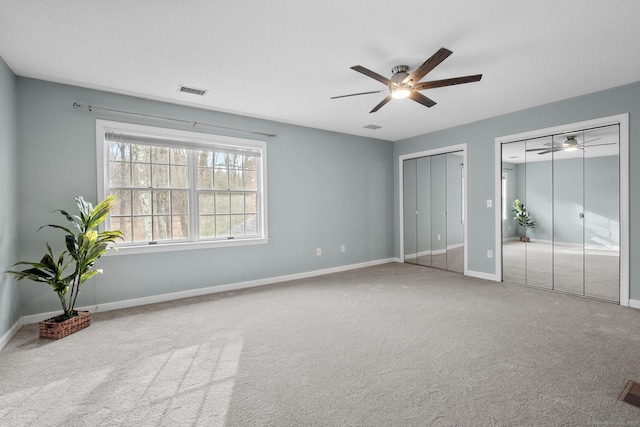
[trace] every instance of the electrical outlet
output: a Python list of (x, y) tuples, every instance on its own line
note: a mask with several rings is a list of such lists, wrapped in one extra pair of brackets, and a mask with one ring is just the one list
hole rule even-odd
[(342, 253), (346, 252), (346, 247), (345, 245), (341, 245), (341, 251)]
[(492, 206), (492, 201), (493, 200), (489, 199), (487, 201), (487, 208), (491, 208)]
[(317, 248), (316, 251), (317, 256), (321, 256), (322, 255), (322, 251), (321, 248)]
[(437, 236), (437, 240), (441, 240), (441, 236), (439, 233)]
[(491, 258), (493, 257), (493, 253), (492, 250), (487, 250), (487, 258)]

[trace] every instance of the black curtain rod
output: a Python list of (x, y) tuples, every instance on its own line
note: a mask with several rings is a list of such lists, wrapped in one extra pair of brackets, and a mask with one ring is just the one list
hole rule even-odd
[(176, 122), (189, 124), (195, 127), (197, 125), (235, 131), (247, 133), (264, 136), (272, 138), (276, 138), (278, 134), (272, 134), (261, 132), (224, 126), (180, 119), (146, 114), (113, 109), (88, 105), (84, 105), (77, 103), (73, 103), (73, 109), (84, 109), (90, 111), (96, 110), (109, 112), (113, 113), (130, 115), (155, 119)]

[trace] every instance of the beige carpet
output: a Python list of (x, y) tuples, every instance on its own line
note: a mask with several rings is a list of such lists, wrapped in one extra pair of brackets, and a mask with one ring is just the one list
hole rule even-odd
[(440, 270), (405, 264), (390, 264), (254, 289), (97, 314), (91, 327), (54, 343), (37, 339), (37, 325), (24, 326), (0, 354), (0, 426), (469, 426), (640, 426), (640, 409), (616, 400), (630, 379), (640, 381), (640, 312), (608, 303), (525, 287), (485, 281)]

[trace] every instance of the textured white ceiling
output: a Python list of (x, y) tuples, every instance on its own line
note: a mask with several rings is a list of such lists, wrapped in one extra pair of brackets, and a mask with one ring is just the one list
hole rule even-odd
[[(640, 80), (640, 1), (634, 0), (449, 0), (398, 0), (390, 2), (363, 0), (191, 0), (109, 0), (0, 0), (0, 55), (17, 75), (87, 87), (351, 134), (396, 140)], [(348, 68), (358, 64), (390, 78), (393, 65), (408, 64), (413, 70), (442, 46), (455, 52), (422, 81), (480, 73), (485, 74), (481, 82), (424, 91), (438, 104), (429, 109), (409, 100), (394, 100), (375, 113), (368, 113), (384, 97), (385, 93), (331, 100), (331, 96), (384, 89), (382, 84)], [(179, 83), (210, 90), (204, 98), (176, 92)], [(377, 130), (363, 128), (371, 123), (382, 127)]]

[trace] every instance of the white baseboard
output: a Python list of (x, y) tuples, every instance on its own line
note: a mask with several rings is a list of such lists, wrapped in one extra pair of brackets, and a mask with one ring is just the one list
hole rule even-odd
[(629, 307), (637, 309), (640, 309), (640, 300), (629, 299)]
[(23, 319), (22, 317), (17, 321), (16, 321), (12, 327), (1, 337), (0, 338), (0, 350), (2, 350), (11, 339), (18, 331), (23, 324)]
[(467, 273), (468, 276), (479, 278), (492, 281), (497, 281), (497, 277), (495, 274), (491, 274), (487, 273), (468, 270)]
[[(94, 313), (114, 310), (168, 301), (211, 294), (215, 293), (238, 290), (318, 276), (362, 268), (393, 262), (401, 262), (396, 258), (388, 258), (379, 260), (306, 272), (249, 281), (189, 290), (133, 299), (92, 305), (90, 306), (79, 307), (78, 310), (87, 310)], [(59, 311), (22, 316), (23, 324), (30, 324), (39, 322), (60, 314)]]

